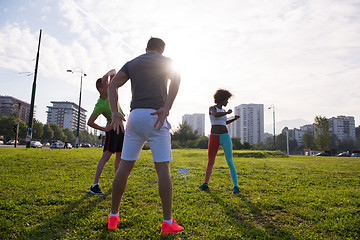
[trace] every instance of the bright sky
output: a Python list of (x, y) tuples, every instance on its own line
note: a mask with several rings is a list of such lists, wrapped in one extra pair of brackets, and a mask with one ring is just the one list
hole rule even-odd
[[(118, 71), (125, 62), (144, 53), (147, 41), (151, 36), (163, 38), (167, 45), (164, 55), (172, 58), (179, 68), (182, 78), (180, 89), (168, 119), (175, 129), (180, 122), (183, 114), (207, 113), (209, 106), (213, 104), (213, 94), (219, 88), (226, 88), (235, 95), (229, 102), (229, 109), (241, 104), (256, 103), (264, 104), (265, 132), (272, 132), (272, 110), (267, 109), (271, 104), (275, 105), (277, 132), (281, 131), (280, 122), (290, 121), (300, 123), (295, 128), (306, 122), (312, 123), (316, 115), (331, 117), (341, 115), (354, 116), (356, 127), (360, 122), (360, 0), (314, 0), (303, 1), (229, 0), (223, 2), (216, 0), (146, 0), (117, 1), (59, 0), (1, 0), (0, 8), (0, 95), (9, 95), (30, 103), (34, 76), (20, 73), (34, 71), (40, 28), (42, 33), (35, 103), (36, 107), (36, 118), (45, 124), (47, 107), (51, 105), (50, 101), (69, 101), (79, 104), (80, 73), (67, 73), (66, 69), (82, 68), (87, 75), (83, 80), (82, 107), (86, 109), (89, 117), (98, 98), (95, 81), (113, 67)], [(125, 113), (129, 114), (130, 92), (130, 81), (119, 92), (120, 103)], [(209, 120), (206, 118), (206, 131), (209, 132)], [(99, 123), (105, 125), (105, 118)]]

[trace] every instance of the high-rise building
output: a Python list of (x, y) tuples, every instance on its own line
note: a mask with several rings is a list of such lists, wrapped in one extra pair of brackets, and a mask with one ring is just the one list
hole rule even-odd
[(308, 125), (304, 125), (300, 127), (300, 130), (304, 132), (304, 133), (308, 132), (312, 134), (314, 137), (315, 132), (314, 134), (314, 125), (312, 124), (306, 124)]
[(329, 119), (330, 127), (330, 134), (335, 135), (341, 140), (353, 138), (351, 139), (355, 139), (355, 121), (353, 116), (336, 116), (338, 117), (333, 117)]
[[(77, 129), (78, 117), (78, 112), (79, 106), (76, 104), (72, 102), (62, 101), (52, 101), (50, 102), (54, 105), (52, 106), (47, 106), (48, 109), (47, 114), (47, 123), (53, 123), (58, 124), (61, 129), (63, 129), (67, 128), (71, 130), (75, 130)], [(80, 119), (79, 130), (81, 131), (85, 130), (86, 124), (86, 110), (82, 108), (80, 110)]]
[[(6, 117), (10, 116), (14, 114), (18, 117), (19, 109), (19, 103), (20, 105), (20, 119), (25, 122), (27, 123), (29, 119), (30, 109), (30, 104), (10, 96), (0, 96), (0, 117)], [(34, 108), (34, 118), (35, 116), (35, 106)]]
[(302, 135), (303, 136), (305, 132), (305, 131), (295, 128), (293, 129), (289, 129), (288, 132), (289, 140), (293, 139), (296, 140), (298, 148), (299, 147), (303, 145)]
[(182, 123), (184, 124), (185, 122), (192, 127), (193, 130), (197, 130), (198, 131), (198, 135), (202, 136), (205, 135), (205, 114), (201, 114), (195, 113), (197, 114), (186, 114), (182, 116)]
[(264, 104), (242, 104), (234, 108), (234, 114), (240, 116), (240, 118), (228, 125), (229, 132), (231, 137), (240, 137), (242, 142), (246, 141), (252, 144), (256, 144), (264, 141)]

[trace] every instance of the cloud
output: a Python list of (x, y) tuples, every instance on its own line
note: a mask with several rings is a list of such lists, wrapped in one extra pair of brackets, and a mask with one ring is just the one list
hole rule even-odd
[[(360, 45), (360, 7), (357, 1), (335, 1), (330, 0), (312, 1), (227, 1), (223, 3), (214, 0), (184, 1), (139, 1), (100, 1), (94, 2), (84, 1), (61, 0), (55, 5), (46, 6), (39, 9), (39, 16), (46, 16), (47, 20), (57, 24), (57, 32), (53, 31), (53, 25), (49, 26), (45, 25), (41, 49), (41, 75), (58, 83), (70, 84), (78, 89), (78, 81), (73, 81), (76, 76), (65, 72), (67, 68), (82, 67), (88, 75), (84, 80), (84, 89), (96, 94), (93, 84), (94, 80), (111, 68), (119, 69), (127, 61), (144, 52), (146, 43), (150, 36), (162, 37), (167, 43), (165, 55), (172, 57), (181, 67), (182, 81), (178, 97), (175, 102), (171, 117), (176, 123), (184, 113), (207, 112), (208, 107), (212, 102), (212, 94), (220, 87), (229, 89), (235, 95), (229, 104), (229, 108), (244, 103), (262, 103), (266, 106), (272, 104), (277, 107), (279, 120), (302, 118), (310, 122), (319, 111), (330, 117), (344, 111), (360, 120), (360, 115), (352, 109), (360, 104), (360, 98), (355, 89), (359, 89), (360, 61)], [(33, 71), (39, 32), (29, 23), (10, 21), (1, 25), (0, 38), (1, 50), (0, 67), (17, 71)], [(120, 91), (126, 96), (124, 102), (130, 100), (129, 86)], [(266, 122), (271, 122), (271, 114), (265, 114)]]

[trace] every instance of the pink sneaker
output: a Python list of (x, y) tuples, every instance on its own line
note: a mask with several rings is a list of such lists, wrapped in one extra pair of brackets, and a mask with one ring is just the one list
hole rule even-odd
[(117, 226), (120, 221), (119, 217), (117, 216), (110, 216), (109, 214), (108, 221), (108, 229), (112, 229), (113, 230), (117, 229)]
[(182, 226), (178, 225), (174, 219), (175, 218), (172, 218), (173, 222), (171, 225), (165, 222), (162, 223), (162, 229), (161, 227), (162, 235), (166, 235), (179, 232), (180, 231), (184, 229)]

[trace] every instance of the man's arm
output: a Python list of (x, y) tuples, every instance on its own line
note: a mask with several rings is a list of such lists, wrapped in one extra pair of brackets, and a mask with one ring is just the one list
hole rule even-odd
[(109, 71), (103, 76), (103, 78), (107, 78), (110, 77), (110, 81), (113, 79), (116, 74), (116, 70), (114, 69), (113, 69)]
[(122, 86), (127, 82), (129, 78), (128, 76), (125, 72), (119, 71), (111, 81), (108, 86), (108, 95), (110, 106), (112, 113), (112, 123), (114, 131), (119, 132), (120, 127), (124, 133), (124, 129), (123, 122), (125, 119), (123, 115), (118, 111), (118, 88)]
[(166, 118), (169, 114), (169, 112), (177, 95), (180, 83), (180, 75), (178, 72), (174, 72), (170, 78), (171, 82), (169, 87), (169, 91), (166, 100), (164, 107), (163, 107), (152, 113), (150, 114), (153, 115), (158, 115), (158, 117), (155, 123), (154, 127), (158, 126), (157, 127), (158, 131), (162, 127), (164, 123)]
[(111, 130), (112, 128), (112, 126), (110, 125), (108, 125), (105, 127), (100, 126), (97, 124), (95, 122), (98, 117), (98, 115), (97, 115), (93, 113), (92, 113), (89, 118), (88, 123), (87, 121), (87, 125), (95, 129), (97, 129), (101, 131), (107, 132)]

